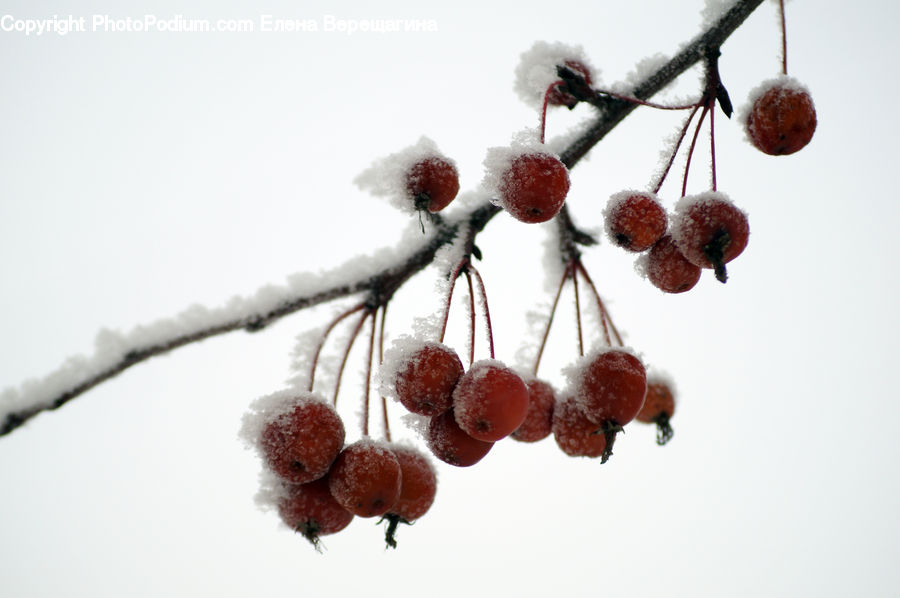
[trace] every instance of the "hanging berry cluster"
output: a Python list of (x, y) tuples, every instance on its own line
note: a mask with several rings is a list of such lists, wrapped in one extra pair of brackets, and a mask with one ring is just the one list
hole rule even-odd
[[(385, 350), (387, 304), (411, 274), (383, 277), (362, 301), (338, 314), (321, 332), (310, 360), (307, 385), (258, 399), (245, 421), (244, 435), (258, 448), (268, 472), (261, 497), (277, 509), (284, 523), (318, 546), (320, 537), (342, 530), (356, 517), (386, 520), (385, 542), (395, 548), (397, 525), (414, 521), (426, 514), (436, 494), (436, 475), (425, 453), (411, 445), (391, 442), (388, 398), (401, 404), (432, 456), (454, 467), (474, 466), (505, 438), (534, 443), (551, 435), (565, 455), (609, 460), (617, 434), (633, 420), (655, 425), (660, 446), (673, 438), (674, 386), (665, 376), (648, 372), (640, 355), (625, 344), (581, 258), (580, 246), (596, 245), (596, 238), (574, 226), (565, 204), (570, 185), (567, 161), (545, 143), (548, 108), (586, 103), (602, 107), (614, 102), (689, 113), (660, 173), (647, 190), (625, 190), (612, 195), (603, 214), (606, 232), (614, 245), (641, 255), (645, 273), (653, 285), (668, 293), (683, 293), (696, 285), (703, 269), (712, 269), (719, 282), (727, 281), (726, 266), (748, 246), (749, 230), (747, 215), (717, 188), (714, 116), (717, 105), (729, 118), (734, 111), (718, 70), (719, 47), (704, 50), (705, 78), (698, 101), (671, 107), (596, 87), (598, 74), (580, 50), (563, 45), (538, 43), (524, 56), (517, 72), (517, 89), (539, 109), (539, 128), (516, 135), (510, 146), (488, 150), (484, 180), (474, 198), (491, 200), (467, 225), (454, 224), (451, 256), (445, 263), (446, 286), (440, 325), (411, 336), (401, 335)], [(474, 240), (486, 221), (500, 210), (525, 223), (556, 222), (559, 233), (556, 248), (562, 274), (533, 363), (527, 371), (514, 369), (496, 357), (485, 284), (471, 258), (482, 259)], [(450, 229), (453, 213), (443, 214), (460, 192), (458, 168), (424, 136), (415, 145), (383, 158), (356, 180), (360, 187), (418, 218), (422, 235), (433, 238)], [(770, 155), (797, 152), (811, 140), (817, 119), (808, 91), (787, 76), (786, 45), (781, 76), (755, 90), (742, 122), (753, 145)], [(559, 391), (537, 373), (561, 296), (570, 284), (576, 317), (577, 357), (565, 371), (567, 384)], [(369, 322), (360, 439), (348, 444), (337, 404), (342, 375), (353, 345)], [(344, 321), (351, 321), (349, 339), (342, 352), (330, 402), (314, 390), (321, 354), (331, 333)], [(463, 277), (468, 285), (469, 341), (466, 363), (445, 340), (455, 283)], [(691, 196), (687, 192), (689, 171), (705, 117), (709, 116), (710, 188)], [(687, 149), (680, 196), (669, 213), (658, 195), (698, 114)], [(488, 359), (475, 360), (476, 300), (480, 307), (488, 341)], [(378, 440), (370, 436), (370, 396), (374, 388), (379, 391), (383, 426)], [(582, 320), (586, 308), (599, 315), (597, 330), (587, 330)], [(589, 306), (583, 305), (583, 286), (589, 291)]]

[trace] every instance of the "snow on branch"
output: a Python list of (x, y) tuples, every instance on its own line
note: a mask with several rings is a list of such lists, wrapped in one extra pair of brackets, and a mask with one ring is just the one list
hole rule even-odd
[[(365, 293), (365, 301), (374, 307), (384, 305), (408, 279), (432, 263), (439, 248), (454, 242), (461, 231), (466, 231), (465, 247), (471, 254), (475, 237), (501, 209), (485, 200), (452, 219), (434, 216), (430, 234), (414, 244), (404, 243), (393, 249), (384, 249), (371, 258), (355, 258), (352, 263), (322, 275), (302, 274), (290, 277), (284, 286), (265, 286), (251, 297), (233, 299), (223, 307), (212, 309), (194, 306), (174, 317), (138, 327), (126, 334), (105, 330), (98, 333), (93, 356), (72, 356), (60, 367), (43, 378), (28, 380), (18, 388), (8, 388), (0, 392), (0, 436), (7, 435), (43, 411), (56, 409), (92, 388), (138, 363), (180, 347), (218, 335), (238, 330), (254, 332), (289, 314), (342, 297)], [(737, 0), (675, 56), (651, 72), (633, 88), (632, 96), (641, 99), (648, 99), (698, 62), (718, 54), (720, 46), (764, 0)], [(591, 102), (599, 109), (593, 124), (559, 153), (569, 169), (636, 108), (637, 104), (607, 96)], [(590, 244), (590, 238), (576, 230), (564, 209), (560, 214), (563, 227), (570, 230), (573, 243)]]

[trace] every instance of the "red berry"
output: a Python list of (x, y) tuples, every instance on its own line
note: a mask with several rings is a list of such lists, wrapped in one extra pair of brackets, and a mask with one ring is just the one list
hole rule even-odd
[(652, 284), (661, 290), (668, 293), (684, 293), (694, 287), (699, 280), (701, 273), (701, 269), (687, 260), (681, 252), (670, 235), (665, 235), (651, 247), (648, 255), (646, 273)]
[(673, 237), (679, 249), (687, 260), (702, 268), (714, 268), (718, 280), (724, 283), (728, 277), (724, 265), (737, 257), (746, 247), (749, 239), (749, 225), (746, 215), (722, 194), (717, 192), (708, 192), (697, 196), (682, 198), (676, 207), (676, 221), (673, 227)]
[(437, 458), (451, 465), (462, 467), (467, 467), (473, 465), (482, 459), (490, 450), (494, 443), (484, 442), (473, 438), (464, 432), (457, 423), (453, 411), (450, 410), (431, 418), (427, 433), (427, 442), (430, 450)]
[[(579, 101), (573, 96), (565, 91), (565, 85), (561, 83), (555, 83), (546, 98), (549, 105), (563, 105), (571, 108)], [(585, 65), (578, 61), (572, 60), (565, 60), (564, 65), (570, 69), (582, 75), (586, 84), (590, 86), (592, 82), (590, 71)]]
[(553, 218), (559, 211), (565, 201), (569, 188), (568, 172), (564, 164), (552, 155), (540, 153), (528, 153), (516, 157), (502, 176), (499, 191), (501, 204), (514, 218), (527, 223), (545, 222)]
[(292, 408), (268, 422), (262, 432), (260, 443), (267, 465), (283, 479), (294, 484), (302, 484), (324, 477), (343, 446), (345, 433), (341, 419), (331, 405), (311, 394), (298, 397)]
[(569, 456), (582, 456), (594, 458), (603, 456), (607, 446), (607, 441), (602, 426), (591, 421), (586, 417), (574, 397), (570, 396), (559, 401), (554, 408), (552, 424), (552, 430), (556, 441), (561, 450)]
[(605, 218), (607, 232), (614, 243), (627, 250), (635, 252), (640, 252), (648, 249), (665, 234), (667, 225), (667, 213), (654, 194), (637, 192), (624, 192), (612, 196), (607, 206)]
[(352, 513), (361, 517), (371, 517), (385, 514), (399, 498), (401, 485), (401, 469), (398, 459), (385, 444), (364, 439), (346, 447), (337, 458), (329, 474), (328, 479), (330, 491), (339, 504)]
[(401, 489), (399, 498), (390, 509), (389, 513), (397, 516), (408, 522), (418, 519), (428, 511), (432, 504), (436, 495), (437, 481), (434, 469), (426, 457), (414, 448), (401, 445), (390, 445), (401, 467)]
[(554, 390), (548, 383), (533, 378), (526, 383), (529, 394), (529, 404), (524, 422), (510, 435), (513, 439), (523, 442), (536, 442), (548, 436), (552, 431), (553, 408), (556, 402)]
[(453, 393), (453, 409), (457, 422), (462, 430), (473, 438), (486, 442), (495, 442), (509, 435), (521, 425), (527, 413), (529, 398), (528, 389), (520, 377), (512, 370), (495, 361), (482, 361), (474, 363), (460, 379)]
[(657, 427), (657, 443), (661, 445), (666, 444), (672, 437), (673, 431), (669, 422), (674, 413), (675, 407), (675, 401), (674, 394), (669, 385), (662, 381), (657, 380), (648, 382), (647, 393), (644, 404), (635, 419), (644, 423), (655, 423)]
[(411, 412), (428, 416), (436, 415), (449, 409), (452, 402), (452, 392), (464, 371), (463, 365), (455, 351), (439, 343), (429, 343), (424, 345), (410, 356), (405, 366), (399, 369), (395, 378), (395, 388), (398, 400)]
[(775, 83), (754, 101), (745, 123), (748, 136), (754, 145), (768, 155), (785, 155), (795, 153), (807, 145), (813, 137), (817, 124), (816, 111), (810, 94), (802, 89), (783, 82)]
[(292, 529), (300, 533), (316, 546), (319, 537), (340, 531), (349, 525), (354, 516), (337, 502), (330, 493), (327, 478), (321, 478), (306, 484), (287, 486), (284, 494), (278, 504), (278, 511), (285, 524)]
[(417, 208), (424, 208), (433, 213), (441, 210), (451, 203), (458, 193), (460, 186), (458, 172), (455, 166), (450, 162), (440, 157), (434, 156), (419, 161), (409, 168), (406, 174), (406, 188), (410, 196), (416, 203)]
[(575, 398), (587, 418), (596, 423), (601, 424), (609, 422), (622, 427), (633, 419), (643, 404), (647, 388), (645, 368), (639, 359), (630, 353), (617, 349), (607, 349), (588, 357), (586, 364), (577, 373), (575, 379)]

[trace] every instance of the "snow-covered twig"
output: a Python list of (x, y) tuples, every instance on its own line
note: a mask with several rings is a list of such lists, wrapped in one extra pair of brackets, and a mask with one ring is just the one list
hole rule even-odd
[[(434, 233), (405, 254), (393, 253), (388, 259), (369, 263), (370, 269), (351, 280), (326, 275), (314, 284), (289, 284), (287, 288), (265, 288), (252, 298), (233, 301), (221, 309), (192, 308), (179, 316), (142, 327), (127, 335), (107, 332), (99, 335), (96, 353), (91, 357), (74, 357), (43, 379), (27, 381), (18, 388), (9, 388), (0, 393), (0, 436), (10, 433), (43, 411), (57, 409), (69, 401), (136, 364), (194, 342), (236, 330), (257, 331), (285, 316), (306, 308), (346, 296), (365, 293), (367, 306), (383, 306), (403, 283), (432, 263), (439, 248), (453, 242), (461, 231), (466, 231), (465, 247), (471, 253), (477, 235), (501, 209), (485, 200), (451, 222), (441, 218), (435, 220)], [(655, 70), (633, 88), (630, 95), (643, 100), (651, 97), (695, 64), (718, 51), (723, 43), (764, 0), (736, 0), (721, 16), (670, 60)], [(598, 116), (591, 126), (560, 153), (561, 159), (570, 169), (639, 105), (608, 96), (591, 102), (598, 108)], [(575, 229), (565, 208), (560, 214), (563, 231), (568, 231), (570, 248), (576, 244), (591, 245), (591, 237)]]

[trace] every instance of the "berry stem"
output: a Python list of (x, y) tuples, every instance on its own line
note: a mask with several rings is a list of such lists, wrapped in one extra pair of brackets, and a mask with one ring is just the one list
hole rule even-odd
[(542, 145), (545, 141), (546, 118), (549, 99), (549, 96), (552, 91), (558, 84), (562, 83), (562, 81), (557, 81), (550, 85), (544, 93), (540, 118), (540, 142)]
[(784, 0), (779, 0), (779, 8), (782, 39), (782, 71), (784, 75), (788, 75), (787, 62), (787, 53), (786, 30), (786, 24)]
[(612, 346), (610, 335), (607, 326), (612, 330), (613, 337), (620, 346), (624, 346), (623, 340), (617, 328), (611, 318), (594, 283), (583, 264), (579, 261), (576, 266), (583, 277), (588, 284), (596, 300), (599, 313), (600, 311), (601, 320), (606, 341), (608, 345)]
[(494, 342), (492, 330), (492, 326), (484, 282), (478, 270), (470, 264), (467, 271), (471, 271), (474, 275), (478, 286), (478, 290), (482, 301), (484, 315), (489, 347), (490, 358), (494, 360), (495, 356)]
[(689, 171), (697, 139), (704, 119), (709, 110), (709, 104), (707, 103), (703, 108), (694, 132), (691, 143), (688, 150), (683, 177), (681, 196), (684, 197), (686, 193)]
[(709, 106), (710, 130), (710, 137), (711, 181), (711, 187), (712, 191), (717, 191), (716, 168), (715, 139), (714, 125), (715, 103), (715, 99), (711, 97)]
[(668, 110), (672, 111), (692, 109), (698, 107), (703, 101), (686, 104), (674, 105), (666, 105), (640, 99), (636, 97), (605, 90), (595, 90), (598, 95), (608, 96), (617, 99), (642, 106), (663, 110)]
[[(384, 358), (384, 342), (387, 305), (387, 303), (381, 309), (381, 314), (378, 347), (378, 359), (379, 365), (383, 364)], [(387, 442), (391, 442), (391, 434), (390, 430), (387, 406), (387, 401), (385, 395), (380, 395), (382, 412), (384, 437)]]
[(450, 275), (450, 286), (445, 303), (443, 319), (439, 342), (443, 342), (444, 340), (448, 323), (453, 294), (457, 279), (460, 275), (468, 262), (468, 260), (462, 260), (456, 267)]
[(653, 190), (654, 194), (658, 193), (669, 173), (672, 166), (692, 120), (699, 109), (701, 105), (697, 104), (693, 109), (685, 121), (682, 127), (678, 138), (671, 152), (667, 162), (656, 183)]
[(352, 332), (339, 367), (335, 384), (333, 399), (333, 405), (336, 407), (344, 369), (353, 345), (361, 330), (366, 320), (374, 312), (367, 307)]
[(476, 323), (475, 308), (475, 299), (471, 273), (468, 267), (464, 270), (464, 273), (468, 284), (469, 296), (470, 335), (469, 342), (469, 365), (471, 366), (474, 362), (475, 338), (475, 327)]
[(536, 378), (541, 359), (547, 342), (550, 330), (563, 288), (570, 275), (571, 271), (570, 267), (567, 267), (564, 273), (559, 285), (551, 307), (550, 313), (547, 322), (538, 350), (532, 372)]
[(574, 266), (569, 266), (573, 269), (572, 276), (576, 322), (578, 343), (579, 357), (584, 357), (584, 352), (583, 333), (582, 326), (580, 302), (580, 296), (577, 276), (574, 271)]
[(310, 372), (308, 389), (311, 393), (313, 390), (315, 374), (320, 354), (329, 335), (336, 325), (349, 316), (365, 308), (365, 303), (361, 303), (340, 314), (327, 326), (313, 355)]
[(362, 427), (362, 436), (367, 438), (369, 431), (369, 426), (370, 400), (369, 402), (373, 364), (376, 329), (376, 314), (372, 311), (371, 323), (367, 355), (367, 362), (364, 386), (363, 408)]

